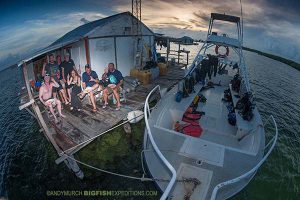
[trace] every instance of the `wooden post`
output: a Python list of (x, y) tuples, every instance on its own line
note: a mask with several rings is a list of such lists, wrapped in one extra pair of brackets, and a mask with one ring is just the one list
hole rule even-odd
[(85, 37), (84, 40), (85, 45), (86, 59), (87, 64), (91, 64), (90, 59), (89, 43), (89, 41), (87, 37)]
[[(57, 145), (53, 137), (52, 136), (53, 133), (51, 132), (46, 124), (38, 106), (35, 101), (31, 92), (31, 91), (28, 79), (27, 69), (26, 62), (23, 62), (23, 66), (22, 70), (23, 72), (23, 76), (30, 101), (34, 100), (34, 103), (32, 103), (32, 107), (34, 112), (37, 117), (39, 123), (42, 128), (43, 128), (45, 137), (50, 141), (56, 150), (58, 154), (61, 154), (62, 152), (61, 148)], [(79, 167), (77, 163), (70, 159), (68, 159), (68, 163), (66, 163), (69, 168), (72, 169), (76, 176), (77, 176), (82, 179), (83, 178), (83, 174)]]
[(179, 49), (178, 47), (178, 63), (179, 65), (180, 57), (180, 42), (178, 45)]
[(29, 97), (29, 101), (30, 100), (34, 99), (30, 88), (28, 77), (27, 71), (27, 67), (26, 62), (23, 62), (23, 70), (22, 68), (23, 73), (23, 77), (27, 91)]
[(189, 63), (189, 52), (187, 52), (187, 67)]
[(117, 56), (117, 47), (116, 42), (116, 38), (114, 35), (114, 45), (115, 59), (115, 65), (116, 69), (118, 69)]
[(23, 70), (23, 76), (25, 83), (29, 98), (30, 102), (32, 99), (34, 102), (32, 105), (34, 111), (38, 119), (38, 121), (43, 129), (44, 129), (45, 135), (51, 142), (57, 151), (58, 152), (59, 152), (60, 154), (61, 150), (56, 143), (52, 136), (52, 134), (48, 128), (43, 118), (39, 108), (36, 104), (36, 103), (31, 92), (31, 91), (28, 79), (27, 69), (26, 62), (24, 62), (22, 72)]
[(166, 61), (167, 67), (169, 65), (169, 61), (170, 47), (170, 40), (171, 39), (167, 38), (167, 56)]

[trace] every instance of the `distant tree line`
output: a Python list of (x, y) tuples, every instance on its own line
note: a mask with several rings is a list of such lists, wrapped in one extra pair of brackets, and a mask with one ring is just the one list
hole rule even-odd
[(247, 51), (254, 52), (260, 55), (273, 59), (288, 65), (298, 70), (300, 70), (300, 64), (292, 60), (287, 59), (282, 57), (270, 54), (263, 52), (253, 49), (245, 47), (242, 48)]

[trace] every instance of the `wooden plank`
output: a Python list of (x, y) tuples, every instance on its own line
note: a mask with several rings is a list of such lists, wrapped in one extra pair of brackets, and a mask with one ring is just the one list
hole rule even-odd
[(23, 109), (28, 107), (34, 103), (34, 99), (31, 99), (30, 101), (20, 106), (19, 105), (19, 110), (23, 110)]
[[(90, 138), (95, 136), (113, 127), (127, 117), (128, 112), (132, 110), (142, 109), (144, 105), (144, 102), (149, 92), (158, 84), (162, 87), (168, 88), (172, 86), (178, 82), (178, 79), (184, 77), (184, 71), (178, 67), (173, 67), (168, 69), (168, 72), (167, 76), (162, 76), (155, 80), (150, 84), (144, 86), (142, 85), (137, 88), (136, 91), (131, 92), (126, 95), (127, 99), (127, 103), (123, 103), (123, 107), (118, 111), (115, 110), (115, 105), (111, 105), (104, 109), (102, 109), (102, 104), (98, 100), (97, 103), (98, 111), (93, 114), (91, 105), (87, 104), (83, 105), (83, 108), (81, 112), (71, 111), (65, 108), (64, 112), (67, 117), (63, 120), (63, 124), (59, 129), (70, 129), (68, 130), (62, 130), (63, 134), (68, 136), (60, 135), (62, 141), (66, 141), (68, 142), (63, 143), (58, 141), (59, 145), (65, 150), (74, 147), (74, 144), (82, 144), (68, 152), (68, 154), (73, 154), (77, 152), (81, 149), (88, 145), (91, 141), (84, 143), (86, 141)], [(80, 141), (70, 135), (74, 130), (78, 130), (82, 137)], [(58, 165), (59, 164), (69, 157), (63, 155), (55, 161)], [(59, 140), (58, 136), (55, 140)], [(70, 138), (73, 141), (68, 141)], [(68, 146), (69, 142), (71, 144)], [(64, 138), (68, 137), (68, 139)]]
[[(82, 111), (71, 111), (66, 108), (64, 110), (66, 117), (62, 120), (63, 122), (61, 126), (55, 128), (56, 132), (61, 134), (55, 135), (55, 139), (59, 146), (64, 150), (71, 148), (78, 144), (82, 143), (83, 144), (73, 149), (67, 153), (72, 154), (80, 150), (90, 142), (85, 143), (84, 142), (91, 138), (96, 136), (101, 133), (113, 127), (127, 117), (128, 112), (139, 109), (143, 108), (145, 99), (150, 91), (158, 84), (164, 87), (168, 88), (172, 86), (178, 82), (178, 79), (173, 80), (175, 76), (175, 78), (182, 78), (184, 75), (184, 71), (178, 67), (173, 67), (168, 69), (168, 75), (160, 77), (152, 82), (151, 84), (139, 86), (136, 90), (127, 94), (127, 102), (122, 104), (121, 110), (117, 111), (115, 109), (115, 105), (110, 105), (106, 108), (102, 110), (102, 104), (98, 100), (97, 103), (98, 111), (95, 113), (92, 112), (92, 107), (88, 104), (84, 104)], [(63, 156), (55, 161), (59, 163), (68, 158)], [(77, 131), (77, 133), (72, 135), (72, 133)], [(167, 80), (168, 77), (172, 80)]]
[(59, 146), (64, 150), (68, 149), (78, 144), (73, 141), (73, 140), (66, 136), (62, 130), (53, 122), (51, 122), (51, 124), (56, 132), (56, 134), (53, 134), (53, 137), (56, 142), (58, 145)]

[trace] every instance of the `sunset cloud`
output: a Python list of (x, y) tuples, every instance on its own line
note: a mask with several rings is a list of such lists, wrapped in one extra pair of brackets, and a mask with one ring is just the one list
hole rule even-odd
[[(43, 2), (32, 4), (30, 8), (35, 7), (36, 12), (32, 12), (24, 2), (0, 5), (0, 10), (3, 16), (0, 21), (0, 66), (7, 61), (9, 57), (22, 57), (24, 54), (48, 45), (69, 31), (84, 23), (102, 18), (120, 12), (131, 11), (131, 0), (125, 0), (97, 1), (92, 0), (75, 0), (70, 5), (70, 1), (60, 1), (55, 3)], [(300, 55), (296, 52), (300, 52), (300, 15), (298, 14), (300, 7), (300, 1), (292, 0), (285, 1), (275, 0), (243, 0), (243, 6), (245, 46), (280, 55), (300, 62)], [(196, 39), (205, 39), (209, 20), (211, 12), (217, 12), (240, 16), (240, 0), (235, 0), (142, 0), (142, 21), (155, 32), (167, 34), (171, 36), (180, 37), (184, 35), (190, 36)], [(227, 25), (219, 25), (215, 31), (222, 33), (225, 32), (233, 35), (236, 27)], [(17, 12), (12, 14), (11, 10), (25, 10), (27, 13)], [(20, 21), (13, 20), (19, 16)], [(29, 18), (23, 20), (24, 16)]]

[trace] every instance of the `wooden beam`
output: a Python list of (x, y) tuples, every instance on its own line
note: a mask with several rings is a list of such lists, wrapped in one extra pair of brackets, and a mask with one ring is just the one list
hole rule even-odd
[(87, 64), (91, 64), (90, 61), (90, 55), (89, 44), (89, 40), (86, 36), (84, 39), (85, 46), (86, 58), (86, 60)]
[(167, 56), (166, 60), (167, 64), (167, 67), (169, 65), (169, 61), (170, 49), (170, 40), (171, 39), (167, 38), (167, 53), (166, 51)]
[(19, 105), (19, 110), (24, 110), (22, 109), (26, 108), (34, 103), (34, 99), (31, 99), (30, 101), (20, 106)]
[[(24, 109), (37, 120), (38, 120), (35, 114), (27, 107)], [(41, 129), (43, 130), (42, 127)]]
[(179, 65), (180, 57), (180, 51), (181, 53), (180, 49), (181, 45), (179, 43), (178, 48), (178, 62), (177, 62)]
[(77, 147), (70, 152), (67, 152), (67, 156), (66, 154), (62, 152), (59, 158), (56, 159), (55, 162), (57, 165), (64, 161), (64, 160), (68, 159), (68, 156), (73, 155), (83, 148), (89, 144), (93, 141), (95, 140), (93, 140), (88, 142), (87, 142)]
[(118, 68), (117, 55), (117, 48), (116, 41), (116, 37), (114, 37), (114, 44), (115, 58), (115, 66), (117, 70)]
[(27, 66), (25, 61), (23, 64), (23, 71), (22, 69), (23, 73), (23, 77), (25, 84), (25, 86), (27, 90), (28, 96), (30, 100), (34, 98), (33, 97), (31, 89), (29, 83), (27, 71)]
[[(49, 139), (56, 150), (59, 154), (61, 151), (61, 150), (57, 144), (52, 136), (52, 134), (48, 128), (45, 122), (38, 106), (35, 102), (32, 104), (31, 104), (36, 115), (38, 119), (38, 121), (40, 125), (44, 130), (45, 136)], [(32, 95), (29, 83), (27, 69), (26, 62), (24, 62), (22, 72), (23, 70), (23, 76), (27, 90), (30, 101), (32, 100), (34, 101), (33, 95)]]

